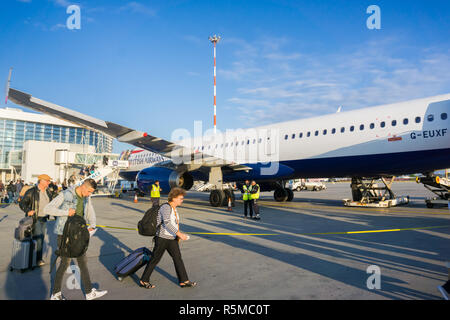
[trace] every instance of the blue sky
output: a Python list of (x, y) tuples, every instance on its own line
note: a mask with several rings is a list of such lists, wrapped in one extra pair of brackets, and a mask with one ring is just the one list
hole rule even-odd
[[(216, 33), (223, 38), (217, 48), (217, 115), (219, 130), (251, 127), (276, 122), (332, 113), (340, 106), (347, 110), (446, 93), (450, 93), (450, 1), (402, 1), (360, 1), (356, 0), (336, 1), (137, 1), (2, 0), (0, 4), (0, 76), (6, 80), (9, 67), (13, 67), (12, 87), (28, 92), (39, 98), (97, 117), (169, 139), (174, 129), (183, 128), (193, 132), (194, 121), (203, 121), (203, 129), (211, 129), (213, 118), (213, 48), (207, 37)], [(81, 7), (81, 30), (69, 30), (66, 26), (67, 6), (75, 4)], [(378, 5), (381, 11), (381, 30), (369, 30), (365, 23), (370, 16), (365, 10), (371, 5)], [(127, 145), (115, 143), (115, 152), (121, 152)]]

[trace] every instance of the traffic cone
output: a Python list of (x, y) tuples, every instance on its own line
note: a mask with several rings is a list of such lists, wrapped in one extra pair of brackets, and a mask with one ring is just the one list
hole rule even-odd
[(135, 194), (134, 201), (134, 203), (138, 203), (137, 194)]
[(232, 203), (231, 198), (228, 198), (228, 211), (232, 211)]

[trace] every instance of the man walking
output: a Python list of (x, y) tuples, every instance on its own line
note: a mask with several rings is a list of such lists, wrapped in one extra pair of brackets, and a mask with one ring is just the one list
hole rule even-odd
[(156, 180), (154, 184), (152, 184), (151, 189), (151, 197), (152, 207), (156, 205), (159, 206), (160, 196), (160, 192), (162, 191), (161, 187), (160, 189), (159, 180)]
[(45, 206), (53, 199), (53, 195), (48, 188), (51, 179), (47, 174), (38, 175), (38, 184), (28, 189), (19, 203), (21, 210), (25, 212), (26, 216), (31, 216), (33, 219), (32, 237), (36, 242), (36, 254), (37, 266), (42, 267), (40, 266), (46, 265), (42, 258), (43, 254), (43, 247), (46, 231), (46, 224), (48, 219), (48, 215), (44, 213)]
[(249, 209), (250, 218), (254, 217), (253, 216), (253, 208), (251, 200), (251, 193), (250, 195), (251, 189), (252, 188), (249, 181), (250, 180), (245, 180), (245, 184), (243, 186), (243, 191), (244, 211), (244, 218), (247, 218), (247, 210)]
[[(90, 226), (88, 230), (91, 234), (95, 230), (96, 222), (96, 215), (90, 197), (97, 187), (97, 183), (92, 179), (87, 179), (80, 187), (71, 187), (62, 192), (52, 201), (45, 207), (45, 212), (50, 215), (58, 217), (54, 228), (58, 238), (58, 249), (61, 249), (62, 245), (63, 233), (65, 224), (69, 216), (78, 215), (84, 218)], [(87, 265), (87, 258), (85, 254), (77, 258), (77, 263), (80, 270), (81, 280), (84, 288), (86, 300), (91, 300), (99, 298), (107, 293), (107, 291), (98, 291), (92, 286)], [(61, 257), (61, 261), (56, 273), (51, 300), (65, 300), (61, 291), (63, 276), (70, 264), (72, 258), (66, 257)]]

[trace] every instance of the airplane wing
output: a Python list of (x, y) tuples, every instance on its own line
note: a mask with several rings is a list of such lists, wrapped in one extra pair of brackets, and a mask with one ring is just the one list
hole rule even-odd
[(100, 120), (78, 112), (37, 98), (27, 93), (12, 88), (8, 88), (8, 99), (18, 105), (35, 110), (75, 124), (81, 126), (97, 130), (113, 137), (122, 142), (128, 143), (137, 147), (157, 153), (173, 160), (176, 165), (186, 165), (188, 170), (192, 170), (201, 167), (228, 167), (234, 171), (245, 170), (251, 170), (250, 167), (245, 166), (199, 152), (187, 147), (162, 139), (144, 132), (128, 128), (111, 122)]

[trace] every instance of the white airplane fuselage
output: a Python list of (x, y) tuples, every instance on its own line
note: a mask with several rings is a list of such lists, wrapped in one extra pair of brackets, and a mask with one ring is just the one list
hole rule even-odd
[[(306, 119), (301, 119), (211, 136), (206, 136), (201, 139), (185, 139), (176, 143), (207, 155), (216, 156), (252, 168), (252, 170), (243, 170), (228, 173), (224, 172), (223, 181), (241, 181), (247, 179), (259, 180), (325, 177), (369, 177), (428, 172), (450, 167), (450, 94), (332, 114)], [(134, 180), (138, 172), (146, 168), (159, 165), (170, 160), (155, 153), (140, 149), (134, 149), (129, 158), (131, 168), (122, 172), (122, 176), (129, 180)], [(207, 180), (207, 176), (202, 172), (192, 172), (195, 179)], [(272, 166), (275, 170), (260, 170)]]

